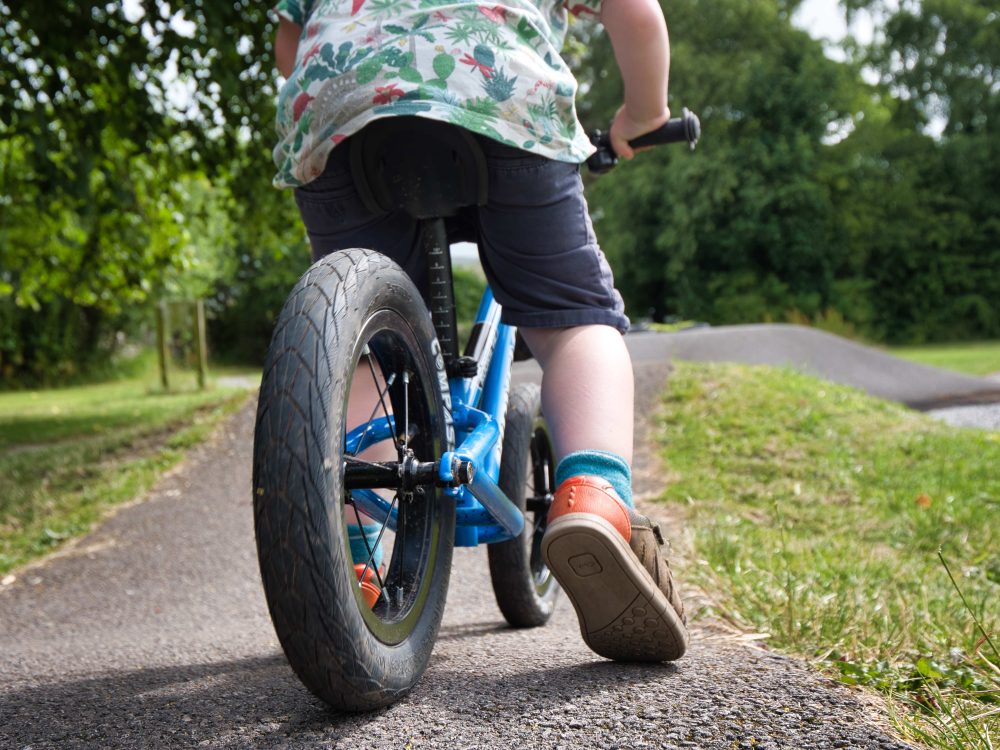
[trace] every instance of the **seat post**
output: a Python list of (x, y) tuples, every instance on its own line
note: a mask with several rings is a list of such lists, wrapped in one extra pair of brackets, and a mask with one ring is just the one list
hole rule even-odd
[(452, 376), (458, 356), (458, 339), (451, 259), (445, 220), (441, 218), (421, 220), (419, 227), (419, 239), (420, 247), (425, 259), (428, 276), (428, 303), (435, 329), (441, 346), (447, 372)]

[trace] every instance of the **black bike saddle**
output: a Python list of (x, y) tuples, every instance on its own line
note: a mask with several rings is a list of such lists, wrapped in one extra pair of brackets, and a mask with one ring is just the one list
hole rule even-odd
[(378, 215), (400, 209), (418, 220), (456, 216), (463, 207), (486, 204), (487, 194), (487, 172), (485, 156), (472, 134), (459, 127), (423, 118), (407, 116), (383, 118), (373, 121), (350, 139), (350, 165), (356, 188), (365, 206)]

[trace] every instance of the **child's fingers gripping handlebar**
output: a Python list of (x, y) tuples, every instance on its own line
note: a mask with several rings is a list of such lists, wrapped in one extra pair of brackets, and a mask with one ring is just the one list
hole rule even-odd
[[(659, 128), (630, 141), (629, 144), (634, 148), (639, 148), (670, 143), (686, 142), (693, 151), (700, 137), (700, 120), (695, 114), (684, 108), (681, 118), (673, 118)], [(599, 174), (609, 171), (619, 160), (611, 145), (609, 133), (601, 131), (595, 131), (590, 134), (591, 143), (598, 149), (586, 162), (591, 172)]]
[(629, 145), (634, 148), (638, 148), (676, 142), (686, 142), (693, 151), (700, 136), (700, 119), (684, 107), (681, 118), (673, 118), (659, 128), (630, 141)]

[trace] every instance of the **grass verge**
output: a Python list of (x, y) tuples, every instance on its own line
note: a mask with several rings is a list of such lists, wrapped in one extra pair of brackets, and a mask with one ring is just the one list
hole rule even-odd
[(157, 477), (180, 461), (187, 449), (205, 439), (219, 421), (239, 408), (250, 392), (244, 387), (213, 388), (204, 391), (188, 390), (166, 393), (151, 391), (147, 380), (127, 380), (109, 383), (43, 391), (20, 391), (0, 394), (0, 575), (51, 551), (69, 539), (87, 532), (111, 507), (134, 498), (149, 489)]
[(956, 371), (971, 375), (982, 376), (1000, 372), (1000, 341), (942, 344), (908, 347), (891, 348), (890, 353), (896, 356), (923, 364)]
[(1000, 735), (1000, 660), (983, 636), (1000, 630), (1000, 433), (951, 428), (897, 405), (788, 370), (730, 365), (678, 364), (671, 381), (659, 427), (672, 477), (665, 498), (684, 507), (697, 561), (685, 574), (713, 595), (715, 613), (756, 631), (767, 632), (771, 645), (812, 658), (846, 682), (869, 685), (898, 698), (897, 726), (905, 736), (938, 747), (991, 748), (990, 738)]

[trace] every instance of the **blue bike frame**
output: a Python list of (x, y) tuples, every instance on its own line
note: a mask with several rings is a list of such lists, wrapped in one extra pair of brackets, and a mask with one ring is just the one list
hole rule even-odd
[[(507, 540), (519, 535), (524, 528), (524, 515), (498, 487), (501, 452), (515, 342), (516, 328), (500, 322), (500, 306), (487, 286), (477, 313), (474, 330), (478, 331), (477, 356), (478, 366), (476, 375), (469, 377), (453, 377), (449, 381), (456, 445), (455, 450), (445, 453), (440, 462), (439, 479), (448, 486), (454, 483), (453, 467), (463, 462), (471, 468), (472, 482), (455, 487), (447, 486), (443, 492), (456, 501), (456, 546), (470, 546)], [(394, 428), (393, 419), (384, 417), (353, 428), (346, 437), (347, 453), (356, 453), (368, 445), (391, 438)], [(354, 503), (365, 513), (395, 532), (396, 508), (372, 490), (353, 490)]]
[(455, 465), (455, 460), (470, 462), (474, 473), (471, 484), (445, 490), (456, 498), (456, 546), (468, 546), (505, 540), (519, 535), (525, 526), (523, 514), (498, 487), (501, 452), (515, 342), (515, 328), (500, 322), (500, 307), (487, 287), (476, 316), (482, 348), (477, 375), (471, 378), (452, 378), (450, 384), (456, 439), (456, 450), (445, 455), (440, 464), (442, 481), (453, 481), (450, 468)]

